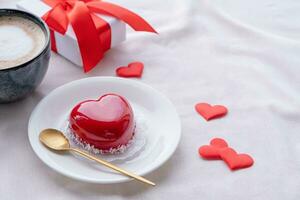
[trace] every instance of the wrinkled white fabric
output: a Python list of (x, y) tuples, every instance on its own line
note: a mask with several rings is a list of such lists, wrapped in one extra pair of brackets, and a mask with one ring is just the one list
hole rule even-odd
[[(252, 199), (292, 200), (300, 199), (300, 22), (300, 2), (293, 0), (254, 0), (250, 1), (218, 0), (164, 0), (130, 1), (114, 0), (118, 3), (141, 14), (161, 33), (157, 36), (129, 31), (128, 40), (107, 53), (104, 59), (95, 70), (88, 74), (84, 74), (81, 69), (59, 56), (53, 53), (48, 73), (43, 82), (34, 94), (22, 101), (13, 104), (0, 106), (0, 196), (1, 200), (21, 199), (82, 200), (107, 199), (111, 200), (130, 199), (152, 200), (157, 199), (209, 199), (213, 200)], [(88, 184), (69, 179), (55, 172), (42, 163), (33, 152), (27, 139), (27, 123), (31, 112), (39, 101), (55, 88), (70, 81), (90, 76), (114, 76), (116, 66), (123, 65), (135, 60), (145, 62), (145, 70), (141, 81), (150, 85), (167, 95), (176, 106), (182, 122), (182, 139), (177, 150), (170, 160), (147, 177), (157, 183), (157, 187), (152, 188), (133, 181), (125, 184), (103, 185)], [(248, 169), (231, 172), (222, 161), (205, 161), (199, 158), (197, 150), (200, 145), (207, 144), (212, 137), (223, 137), (239, 152), (249, 153), (255, 160), (254, 166)], [(230, 111), (227, 117), (206, 123), (194, 110), (194, 105), (198, 102), (206, 102), (226, 105)], [(0, 0), (0, 7), (14, 7), (16, 1)]]

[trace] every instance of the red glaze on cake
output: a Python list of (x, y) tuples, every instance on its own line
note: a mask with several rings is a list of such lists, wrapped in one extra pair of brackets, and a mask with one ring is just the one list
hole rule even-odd
[(96, 148), (102, 150), (116, 149), (122, 145), (126, 145), (133, 138), (135, 126), (134, 121), (134, 115), (132, 109), (130, 105), (126, 99), (118, 95), (114, 94), (105, 94), (97, 100), (89, 100), (82, 102), (75, 106), (71, 112), (70, 117), (70, 128), (73, 134), (75, 134), (81, 141), (92, 145)]

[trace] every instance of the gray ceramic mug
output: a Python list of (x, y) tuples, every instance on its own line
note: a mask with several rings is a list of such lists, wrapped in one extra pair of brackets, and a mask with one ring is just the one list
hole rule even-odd
[(35, 57), (28, 61), (22, 64), (6, 69), (0, 69), (0, 103), (6, 103), (15, 101), (21, 99), (25, 97), (33, 91), (40, 84), (44, 77), (47, 71), (49, 63), (50, 55), (50, 35), (48, 27), (39, 17), (23, 11), (12, 9), (0, 9), (0, 16), (16, 16), (25, 18), (30, 20), (38, 25), (42, 29), (45, 34), (46, 41), (44, 46), (42, 50)]

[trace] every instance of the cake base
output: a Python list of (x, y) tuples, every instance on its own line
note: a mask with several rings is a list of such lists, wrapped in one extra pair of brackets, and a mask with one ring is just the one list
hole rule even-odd
[(77, 136), (71, 131), (70, 127), (69, 126), (67, 132), (66, 130), (66, 135), (69, 139), (73, 141), (75, 145), (80, 147), (80, 148), (85, 150), (94, 154), (100, 154), (104, 155), (109, 154), (121, 154), (123, 153), (134, 143), (135, 139), (135, 132), (133, 135), (132, 139), (130, 139), (128, 143), (124, 145), (119, 145), (119, 146), (115, 148), (111, 148), (107, 150), (102, 150), (95, 147), (93, 146), (95, 145), (90, 145), (90, 144), (83, 141), (82, 140), (82, 139)]

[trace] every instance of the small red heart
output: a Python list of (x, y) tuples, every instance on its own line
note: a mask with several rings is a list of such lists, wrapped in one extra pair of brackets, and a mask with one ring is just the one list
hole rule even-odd
[(231, 148), (226, 148), (219, 151), (221, 157), (229, 167), (231, 170), (235, 170), (249, 167), (253, 165), (254, 161), (250, 155), (246, 154), (237, 154), (236, 151)]
[(219, 152), (221, 149), (229, 147), (226, 141), (220, 138), (215, 138), (210, 141), (210, 145), (205, 145), (200, 147), (198, 151), (200, 156), (206, 159), (221, 159)]
[(212, 105), (205, 103), (199, 103), (197, 104), (196, 104), (195, 108), (198, 113), (208, 121), (215, 118), (221, 117), (227, 114), (228, 111), (226, 107), (221, 105), (210, 106)]
[(116, 74), (121, 77), (141, 77), (143, 72), (144, 64), (140, 62), (131, 62), (127, 67), (125, 66), (118, 67), (116, 70)]
[(211, 145), (216, 147), (223, 148), (228, 147), (228, 146), (227, 142), (223, 139), (219, 138), (215, 138), (211, 140), (210, 143)]

